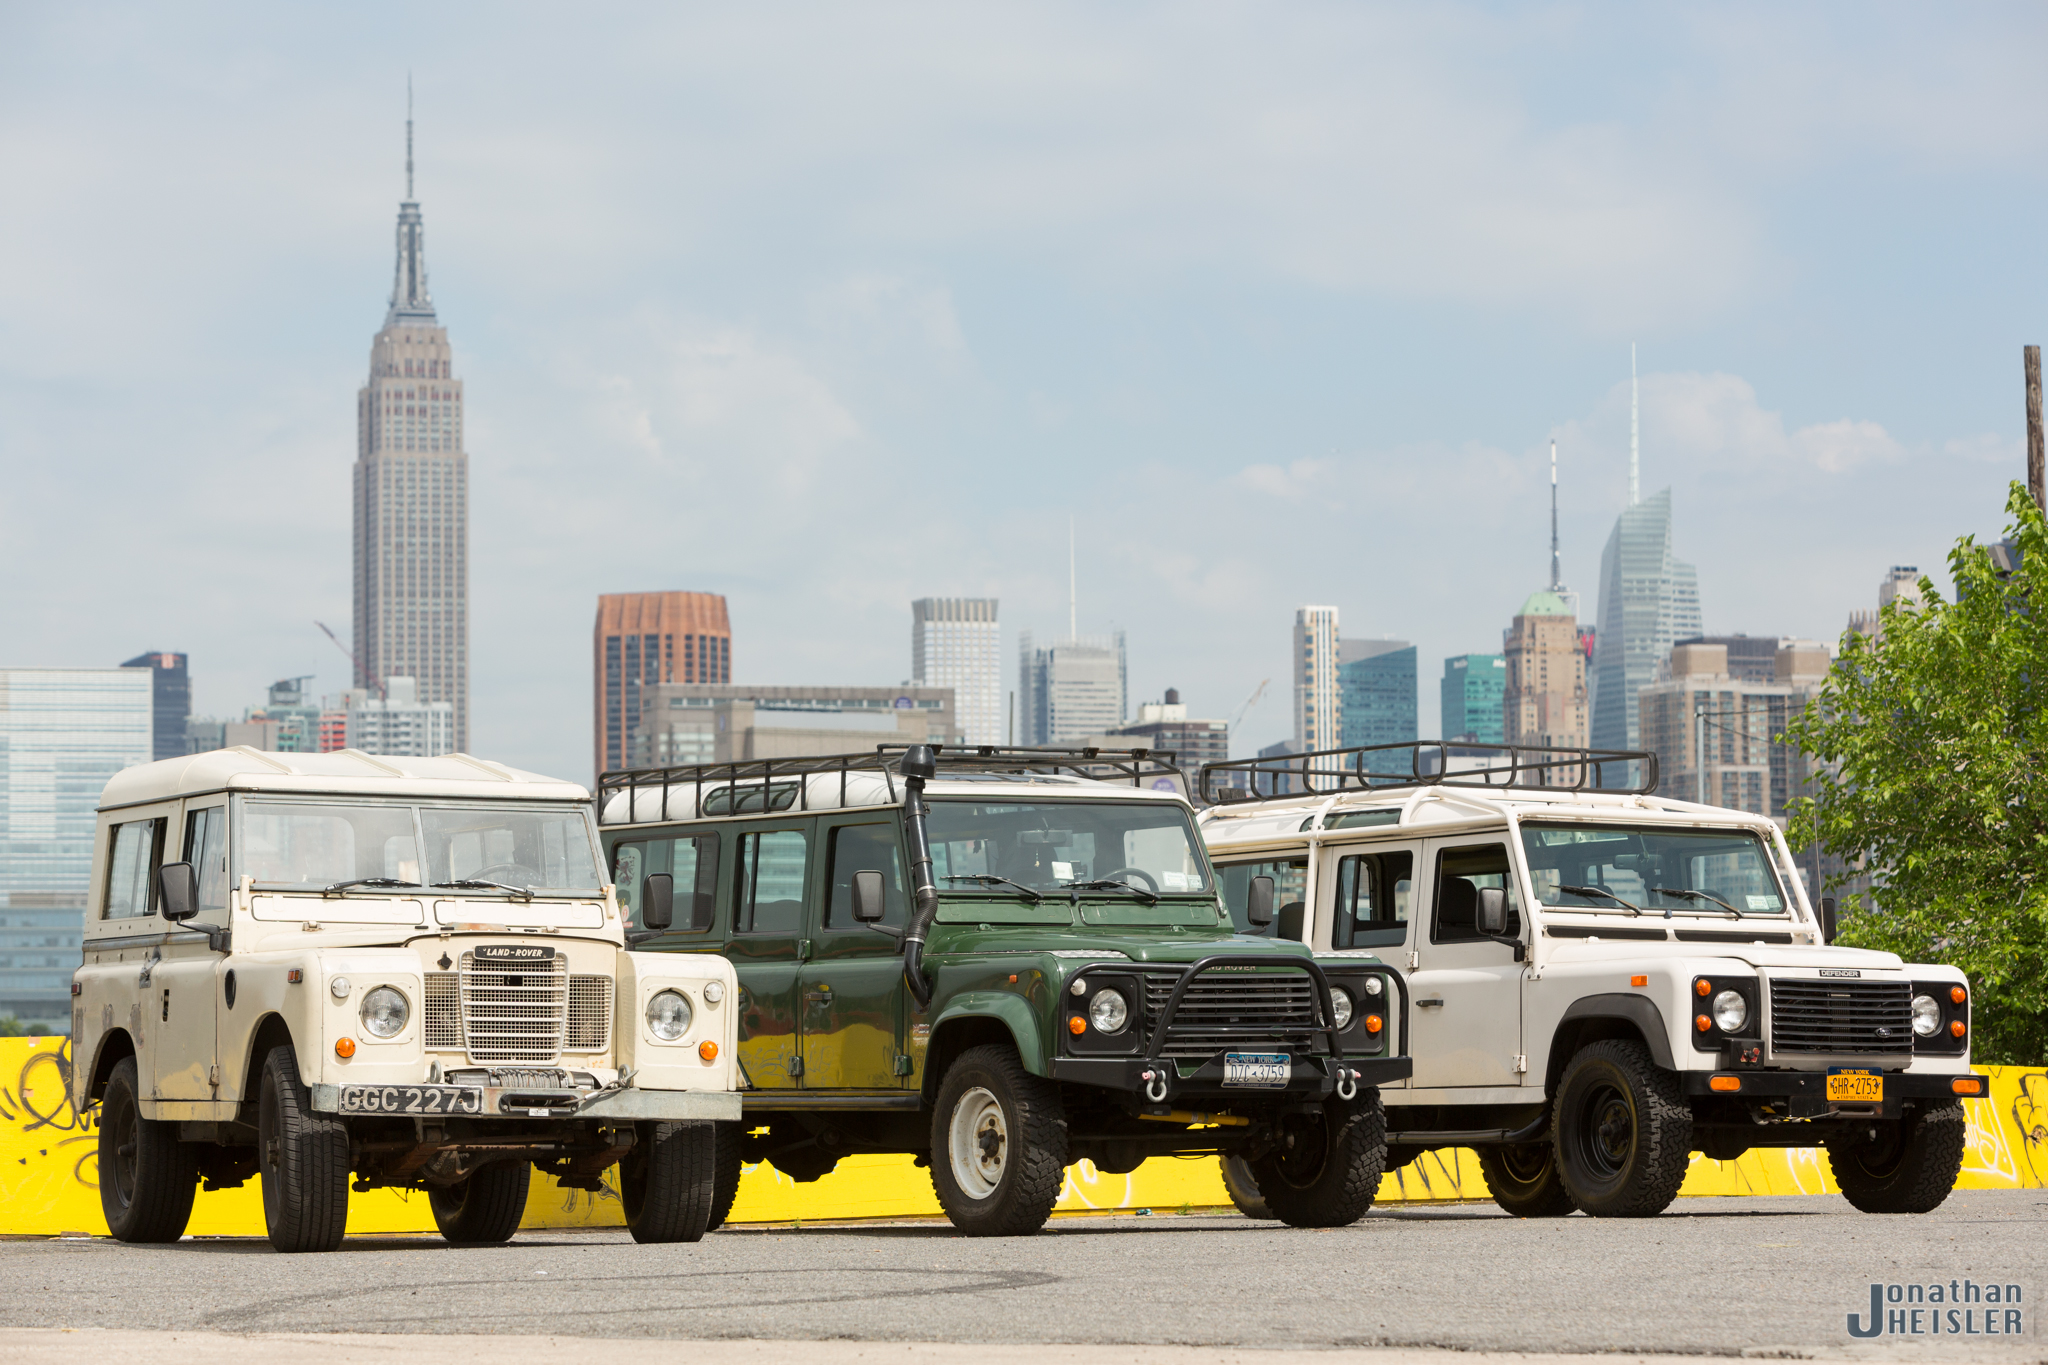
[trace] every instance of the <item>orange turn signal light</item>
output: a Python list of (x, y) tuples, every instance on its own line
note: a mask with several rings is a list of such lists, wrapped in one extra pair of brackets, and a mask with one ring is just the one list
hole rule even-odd
[(1703, 1032), (1708, 1031), (1712, 1026), (1712, 1022), (1708, 1015), (1704, 1014), (1699, 1014), (1696, 1018), (1695, 1024), (1698, 1031)]
[(1087, 1024), (1083, 1017), (1075, 1015), (1069, 1018), (1068, 1027), (1071, 1034), (1080, 1035), (1086, 1031)]
[(337, 1056), (344, 1059), (352, 1057), (358, 1048), (354, 1038), (344, 1036), (338, 1039), (333, 1047)]
[(1696, 994), (1704, 998), (1710, 994), (1713, 988), (1711, 981), (1703, 978), (1696, 981), (1695, 988)]
[(1710, 1078), (1709, 1085), (1711, 1090), (1718, 1092), (1739, 1092), (1743, 1083), (1739, 1076), (1731, 1075), (1715, 1075)]
[(1967, 998), (1967, 993), (1962, 985), (1951, 986), (1950, 997), (1952, 1003), (1963, 1004)]
[(1980, 1079), (1974, 1076), (1956, 1078), (1952, 1080), (1952, 1092), (1961, 1095), (1977, 1095), (1982, 1093), (1982, 1085)]
[(698, 1050), (701, 1059), (707, 1063), (715, 1061), (719, 1052), (718, 1044), (714, 1041), (705, 1040), (700, 1043)]
[(1961, 1038), (1966, 1033), (1966, 1025), (1960, 1020), (1955, 1020), (1950, 1022), (1949, 1029), (1953, 1037)]
[(1647, 984), (1647, 974), (1631, 975), (1630, 981), (1631, 987), (1645, 987)]
[(1365, 1021), (1366, 1030), (1370, 1033), (1379, 1033), (1383, 1027), (1383, 1021), (1380, 1015), (1374, 1014), (1369, 1014)]

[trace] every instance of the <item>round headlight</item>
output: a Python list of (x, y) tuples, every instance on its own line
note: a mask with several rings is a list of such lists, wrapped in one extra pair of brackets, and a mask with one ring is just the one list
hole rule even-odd
[(1354, 1015), (1354, 1003), (1347, 991), (1340, 987), (1332, 987), (1330, 991), (1334, 1024), (1340, 1030), (1348, 1028)]
[(363, 999), (359, 1012), (364, 1031), (378, 1038), (387, 1039), (397, 1036), (407, 1024), (410, 1012), (409, 1002), (402, 992), (389, 986), (380, 986), (368, 992)]
[(336, 1000), (346, 1000), (352, 992), (352, 984), (346, 976), (337, 976), (330, 981), (330, 992)]
[(1367, 996), (1376, 998), (1382, 995), (1384, 988), (1382, 980), (1377, 976), (1370, 976), (1364, 979), (1363, 988)]
[(676, 1041), (689, 1031), (693, 1015), (691, 1006), (685, 995), (673, 990), (663, 990), (652, 996), (647, 1007), (647, 1020), (651, 1032), (661, 1041)]
[(1730, 989), (1724, 989), (1715, 995), (1712, 1004), (1712, 1013), (1716, 1025), (1722, 1032), (1733, 1033), (1739, 1032), (1747, 1022), (1748, 1006), (1746, 999), (1740, 992)]
[(1921, 1037), (1931, 1037), (1940, 1031), (1942, 1013), (1939, 1003), (1931, 996), (1923, 994), (1914, 997), (1911, 1003), (1912, 1032)]
[(1122, 1031), (1128, 1020), (1128, 1005), (1122, 993), (1112, 988), (1106, 988), (1096, 992), (1089, 1005), (1089, 1021), (1098, 1032), (1112, 1034)]
[(715, 980), (706, 983), (701, 990), (702, 997), (707, 1005), (716, 1005), (723, 999), (723, 984)]

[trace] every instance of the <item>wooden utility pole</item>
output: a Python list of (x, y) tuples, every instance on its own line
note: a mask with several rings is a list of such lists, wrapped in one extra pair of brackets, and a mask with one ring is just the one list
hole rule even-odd
[(2041, 354), (2039, 345), (2024, 346), (2027, 420), (2027, 466), (2030, 491), (2038, 507), (2048, 513), (2048, 471), (2044, 471), (2044, 445), (2042, 399)]

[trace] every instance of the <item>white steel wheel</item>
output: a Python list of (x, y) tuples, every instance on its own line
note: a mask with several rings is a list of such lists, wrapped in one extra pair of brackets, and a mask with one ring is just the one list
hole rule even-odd
[(962, 1193), (973, 1199), (985, 1199), (993, 1195), (1002, 1182), (1009, 1153), (1009, 1137), (1003, 1109), (996, 1096), (988, 1088), (977, 1086), (960, 1096), (953, 1109), (949, 1127), (948, 1153), (953, 1176)]

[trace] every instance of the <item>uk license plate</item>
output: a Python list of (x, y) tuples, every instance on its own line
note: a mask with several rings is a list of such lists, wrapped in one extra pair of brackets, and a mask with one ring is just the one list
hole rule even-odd
[(353, 1085), (341, 1087), (340, 1108), (342, 1113), (417, 1115), (454, 1114), (475, 1114), (483, 1112), (483, 1092), (480, 1088), (449, 1086), (378, 1086)]
[(1826, 1079), (1826, 1101), (1831, 1104), (1881, 1104), (1883, 1100), (1883, 1073), (1862, 1069), (1830, 1069)]
[(1226, 1052), (1224, 1058), (1224, 1085), (1258, 1088), (1284, 1088), (1291, 1078), (1292, 1064), (1290, 1055), (1283, 1053), (1252, 1053)]

